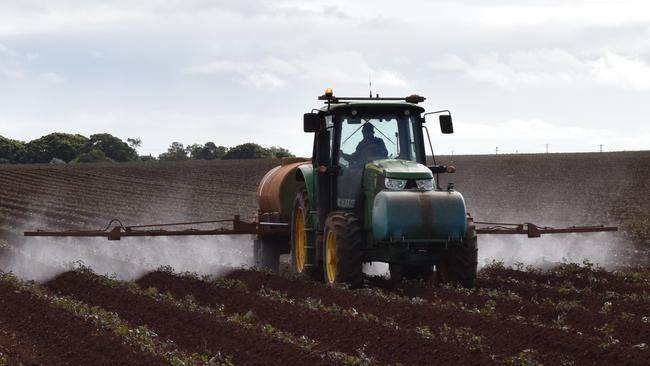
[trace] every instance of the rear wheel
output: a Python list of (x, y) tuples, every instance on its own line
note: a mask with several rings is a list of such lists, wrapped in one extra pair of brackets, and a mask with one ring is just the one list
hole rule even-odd
[(317, 279), (320, 275), (318, 266), (310, 266), (308, 262), (308, 253), (309, 247), (306, 230), (309, 216), (309, 200), (307, 190), (301, 190), (296, 196), (294, 202), (294, 206), (292, 214), (291, 227), (291, 264), (292, 272), (297, 274), (306, 275), (312, 278)]
[(363, 251), (362, 230), (360, 222), (353, 213), (340, 211), (331, 212), (326, 221), (324, 229), (323, 256), (323, 268), (324, 280), (327, 284), (342, 283), (346, 283), (355, 288), (363, 285), (362, 269)]
[(461, 241), (451, 244), (449, 248), (447, 260), (437, 266), (437, 275), (440, 282), (445, 282), (449, 281), (457, 283), (466, 288), (474, 288), (477, 275), (478, 253), (476, 229), (472, 218), (468, 216), (467, 223), (468, 227), (467, 234)]

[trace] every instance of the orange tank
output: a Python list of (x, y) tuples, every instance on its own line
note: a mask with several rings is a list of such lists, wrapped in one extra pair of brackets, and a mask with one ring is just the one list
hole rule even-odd
[(291, 213), (296, 193), (304, 186), (304, 182), (300, 182), (296, 180), (296, 171), (299, 166), (310, 163), (311, 159), (299, 158), (283, 158), (280, 166), (274, 168), (265, 174), (258, 187), (257, 196), (259, 208), (261, 213), (278, 213), (281, 222), (289, 222), (291, 218)]

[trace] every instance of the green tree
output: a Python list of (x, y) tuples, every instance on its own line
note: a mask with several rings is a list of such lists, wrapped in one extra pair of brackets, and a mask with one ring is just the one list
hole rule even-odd
[(190, 145), (185, 149), (189, 154), (190, 158), (196, 160), (205, 160), (207, 159), (203, 159), (203, 152), (202, 154), (203, 149), (203, 145), (195, 143), (195, 144)]
[(9, 163), (15, 163), (19, 162), (25, 150), (25, 143), (21, 141), (9, 139), (2, 136), (0, 136), (0, 159)]
[(139, 161), (146, 162), (152, 161), (156, 161), (158, 159), (150, 154), (148, 155), (140, 155), (139, 157)]
[(253, 143), (246, 143), (234, 147), (229, 149), (226, 153), (222, 158), (227, 160), (230, 159), (247, 159), (268, 158), (272, 157), (270, 151), (257, 144)]
[(187, 154), (187, 149), (185, 149), (182, 143), (176, 142), (172, 142), (167, 152), (159, 155), (158, 159), (165, 161), (175, 161), (188, 160), (189, 158)]
[(107, 133), (103, 133), (101, 134), (95, 134), (91, 135), (83, 150), (84, 153), (88, 153), (94, 150), (99, 150), (103, 152), (105, 156), (115, 161), (121, 162), (137, 160), (138, 156), (136, 150), (120, 139)]
[(71, 161), (71, 163), (84, 163), (105, 162), (109, 162), (113, 160), (107, 158), (103, 151), (99, 149), (94, 149), (87, 152), (83, 152), (76, 158)]
[(58, 158), (68, 162), (79, 155), (88, 141), (86, 137), (78, 134), (56, 133), (51, 133), (40, 138), (29, 142), (25, 146), (25, 150), (20, 162), (29, 163), (48, 163), (54, 158)]
[(269, 148), (268, 149), (272, 156), (272, 157), (280, 159), (281, 158), (288, 157), (292, 157), (296, 156), (294, 155), (287, 149), (280, 147), (273, 146)]
[(219, 159), (223, 157), (226, 153), (227, 149), (223, 146), (217, 146), (212, 142), (208, 142), (204, 144), (206, 145), (195, 144), (188, 146), (187, 150), (190, 154), (190, 158), (197, 160), (210, 160)]
[(135, 150), (137, 150), (140, 146), (141, 148), (142, 140), (139, 138), (134, 138), (136, 139), (131, 138), (127, 138), (127, 142), (129, 146)]

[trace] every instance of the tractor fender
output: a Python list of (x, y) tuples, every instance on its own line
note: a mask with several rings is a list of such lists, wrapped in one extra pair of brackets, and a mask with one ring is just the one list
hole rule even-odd
[(296, 181), (300, 181), (304, 182), (308, 195), (310, 210), (315, 210), (316, 196), (315, 198), (316, 190), (314, 172), (314, 167), (310, 164), (304, 164), (299, 166), (296, 170)]
[(467, 234), (466, 208), (463, 196), (459, 193), (454, 191), (392, 191), (384, 190), (375, 195), (372, 214), (372, 222), (373, 236), (376, 241), (443, 240), (459, 240)]

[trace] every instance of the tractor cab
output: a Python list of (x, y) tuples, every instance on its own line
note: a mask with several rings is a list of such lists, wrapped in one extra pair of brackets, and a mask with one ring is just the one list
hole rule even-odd
[[(331, 204), (327, 211), (332, 209), (355, 210), (362, 215), (364, 198), (372, 201), (375, 191), (382, 189), (399, 190), (432, 190), (438, 186), (433, 177), (433, 173), (447, 172), (446, 167), (435, 166), (427, 167), (424, 138), (425, 121), (424, 109), (416, 104), (425, 101), (424, 97), (413, 95), (405, 98), (353, 97), (335, 97), (329, 87), (319, 100), (325, 100), (326, 105), (315, 113), (309, 113), (304, 116), (304, 132), (316, 132), (314, 143), (313, 164), (321, 170), (329, 169), (330, 173), (323, 183), (331, 194), (328, 200)], [(440, 111), (440, 122), (443, 133), (453, 133), (453, 127), (449, 111)], [(380, 173), (382, 180), (376, 182), (377, 174), (372, 173)], [(364, 191), (368, 191), (368, 197), (364, 197)]]
[[(331, 129), (332, 165), (337, 167), (336, 188), (336, 209), (353, 209), (362, 203), (363, 179), (365, 169), (368, 164), (376, 168), (392, 160), (399, 160), (406, 166), (416, 167), (418, 163), (425, 164), (425, 159), (418, 111), (412, 106), (397, 103), (385, 104), (379, 108), (371, 103), (351, 103), (339, 107), (331, 108), (328, 120)], [(426, 171), (427, 179), (431, 182), (431, 173)]]

